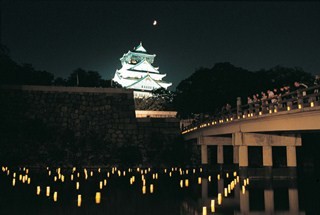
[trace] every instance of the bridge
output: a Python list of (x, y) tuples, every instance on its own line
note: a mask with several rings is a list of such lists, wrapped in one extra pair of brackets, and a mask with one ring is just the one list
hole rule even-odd
[(182, 129), (182, 134), (185, 140), (195, 140), (201, 147), (201, 164), (208, 164), (208, 146), (217, 146), (217, 164), (224, 164), (224, 146), (232, 146), (233, 152), (233, 163), (239, 165), (239, 167), (248, 167), (248, 147), (257, 146), (262, 148), (262, 162), (265, 167), (273, 167), (272, 148), (281, 146), (286, 148), (286, 162), (287, 167), (297, 167), (296, 148), (302, 145), (301, 132), (313, 132), (320, 131), (320, 95), (319, 91), (320, 85), (300, 90), (299, 90), (272, 98), (267, 99), (254, 103), (243, 105), (241, 103), (241, 99), (237, 97), (237, 107), (222, 114), (204, 119), (196, 123), (188, 125)]

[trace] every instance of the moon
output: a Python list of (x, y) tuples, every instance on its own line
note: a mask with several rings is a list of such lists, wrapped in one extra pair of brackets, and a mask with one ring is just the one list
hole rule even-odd
[(153, 26), (156, 26), (157, 24), (157, 20), (154, 20), (153, 22)]

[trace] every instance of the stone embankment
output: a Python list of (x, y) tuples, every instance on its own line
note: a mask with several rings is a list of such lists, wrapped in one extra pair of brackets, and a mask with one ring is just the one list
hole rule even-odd
[[(1, 102), (0, 113), (2, 124), (1, 132), (3, 134), (1, 139), (9, 146), (10, 142), (18, 142), (10, 146), (18, 147), (24, 144), (27, 145), (21, 149), (28, 148), (30, 134), (25, 134), (24, 130), (29, 130), (35, 134), (32, 140), (39, 143), (33, 150), (41, 150), (45, 144), (43, 142), (56, 146), (63, 155), (63, 159), (76, 160), (78, 158), (88, 159), (94, 153), (93, 160), (99, 157), (99, 162), (103, 162), (121, 160), (121, 156), (125, 159), (125, 154), (133, 150), (137, 159), (141, 156), (141, 162), (151, 160), (148, 154), (149, 148), (148, 144), (155, 141), (155, 138), (158, 134), (161, 141), (170, 141), (179, 135), (179, 121), (176, 119), (136, 119), (133, 95), (131, 90), (111, 88), (56, 87), (46, 86), (1, 86), (0, 91), (0, 98)], [(48, 156), (52, 155), (46, 146), (44, 150)], [(121, 147), (129, 151), (121, 155)], [(11, 131), (15, 129), (16, 135)], [(152, 150), (158, 149), (153, 147)], [(20, 141), (24, 143), (17, 143)]]

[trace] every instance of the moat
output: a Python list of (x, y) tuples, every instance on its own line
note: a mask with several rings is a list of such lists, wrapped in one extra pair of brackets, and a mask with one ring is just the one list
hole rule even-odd
[(317, 178), (312, 170), (308, 171), (304, 169), (298, 170), (296, 176), (288, 175), (278, 176), (273, 173), (273, 178), (256, 175), (252, 176), (248, 175), (244, 176), (237, 171), (224, 169), (207, 171), (201, 167), (189, 168), (172, 167), (168, 168), (122, 168), (112, 167), (90, 168), (45, 168), (7, 167), (3, 166), (0, 175), (0, 214), (7, 214), (137, 214), (141, 215), (154, 214), (182, 215), (205, 214), (316, 214), (320, 207), (312, 200), (319, 186), (319, 177)]

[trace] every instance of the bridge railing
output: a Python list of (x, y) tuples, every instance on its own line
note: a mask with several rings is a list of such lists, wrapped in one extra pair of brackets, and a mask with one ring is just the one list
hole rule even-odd
[(320, 106), (320, 85), (311, 87), (297, 90), (270, 98), (265, 99), (258, 102), (254, 102), (250, 104), (241, 105), (241, 101), (238, 97), (237, 107), (213, 116), (207, 118), (189, 125), (185, 127), (182, 127), (182, 134), (190, 132), (197, 129), (218, 124), (230, 122), (236, 120), (240, 120), (256, 116), (257, 117), (268, 114), (298, 109), (302, 109), (307, 107), (311, 107)]

